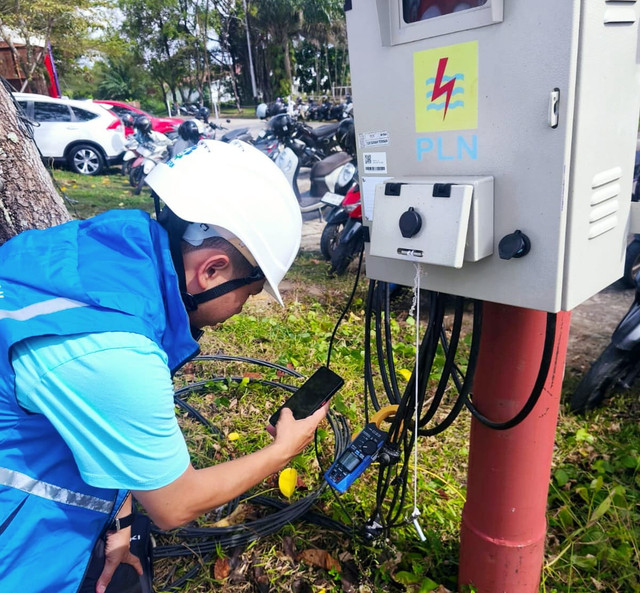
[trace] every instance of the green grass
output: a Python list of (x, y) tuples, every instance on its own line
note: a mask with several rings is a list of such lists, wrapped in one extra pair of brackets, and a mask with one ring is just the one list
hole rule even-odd
[(139, 196), (133, 195), (133, 190), (128, 181), (128, 177), (121, 175), (121, 170), (119, 165), (110, 168), (104, 175), (94, 176), (87, 176), (73, 173), (65, 169), (57, 169), (53, 171), (55, 180), (62, 191), (68, 198), (65, 202), (71, 216), (77, 219), (84, 219), (109, 209), (140, 209), (149, 212), (153, 212), (153, 202), (150, 196), (149, 188), (144, 188)]
[[(419, 447), (418, 504), (427, 541), (419, 542), (411, 525), (394, 531), (389, 539), (368, 544), (312, 525), (296, 523), (241, 550), (220, 550), (182, 590), (191, 593), (220, 589), (231, 593), (249, 591), (434, 591), (456, 590), (460, 516), (464, 504), (470, 418), (464, 412), (454, 425), (438, 437), (422, 440)], [(540, 591), (545, 593), (640, 592), (640, 394), (638, 388), (614, 398), (607, 406), (584, 417), (574, 417), (563, 405), (559, 418), (548, 503), (548, 535)], [(287, 278), (284, 310), (262, 296), (250, 300), (242, 314), (207, 332), (201, 343), (203, 352), (243, 355), (288, 365), (306, 375), (325, 362), (330, 334), (351, 289), (353, 275), (329, 279), (326, 265), (315, 252), (298, 256)], [(253, 451), (270, 441), (263, 428), (271, 411), (284, 397), (283, 392), (249, 383), (248, 378), (241, 383), (211, 382), (188, 400), (222, 431), (221, 439), (213, 436), (199, 424), (179, 415), (195, 464), (203, 466)], [(351, 308), (337, 332), (331, 366), (347, 380), (332, 407), (346, 416), (354, 433), (362, 427), (363, 326), (366, 283), (364, 279)], [(57, 181), (76, 202), (71, 215), (85, 217), (107, 207), (152, 209), (147, 189), (138, 199), (117, 173), (91, 179), (56, 170)], [(338, 502), (326, 491), (317, 509), (336, 520), (361, 524), (369, 517), (373, 505), (376, 471), (370, 468)], [(219, 375), (270, 378), (300, 384), (298, 380), (279, 377), (274, 371), (239, 363), (192, 363), (176, 379), (178, 386)], [(414, 322), (400, 307), (391, 324), (398, 370), (412, 367)], [(291, 497), (294, 501), (319, 484), (319, 468), (312, 447), (292, 462), (303, 484)], [(193, 561), (172, 559), (156, 562), (157, 587), (179, 576)], [(327, 550), (341, 564), (342, 576), (333, 568), (318, 568), (297, 555), (310, 549)], [(330, 462), (334, 436), (326, 426), (319, 433), (320, 462), (325, 466)], [(252, 492), (281, 497), (274, 481), (267, 480)], [(568, 371), (564, 385), (565, 399), (581, 378)], [(220, 517), (214, 512), (197, 521), (202, 526), (213, 524)], [(250, 503), (242, 509), (248, 515), (265, 512)], [(406, 382), (400, 371), (397, 378), (402, 389)], [(273, 583), (270, 590), (259, 585), (264, 582)]]

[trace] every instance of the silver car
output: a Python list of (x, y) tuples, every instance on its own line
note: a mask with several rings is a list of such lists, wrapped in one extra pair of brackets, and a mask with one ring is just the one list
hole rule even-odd
[(114, 114), (91, 101), (82, 100), (56, 99), (43, 95), (24, 93), (13, 93), (14, 97), (29, 119), (34, 122), (34, 139), (43, 159), (66, 165), (74, 172), (86, 175), (97, 175), (103, 172), (106, 167), (120, 162), (124, 151), (124, 125)]

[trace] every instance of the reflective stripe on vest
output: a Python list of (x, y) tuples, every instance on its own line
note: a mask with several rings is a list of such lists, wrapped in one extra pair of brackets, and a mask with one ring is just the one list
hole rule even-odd
[(20, 309), (10, 311), (6, 310), (0, 310), (0, 320), (6, 318), (18, 321), (26, 321), (31, 319), (40, 315), (54, 313), (74, 308), (87, 306), (86, 304), (71, 299), (61, 298), (54, 298), (27, 306)]
[(42, 481), (37, 480), (23, 473), (5, 468), (0, 468), (0, 485), (11, 487), (58, 503), (66, 504), (87, 509), (93, 511), (108, 514), (113, 510), (113, 500), (107, 500), (67, 489)]

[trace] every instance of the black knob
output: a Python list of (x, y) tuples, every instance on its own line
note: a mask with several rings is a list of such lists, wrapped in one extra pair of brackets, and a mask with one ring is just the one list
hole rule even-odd
[(420, 215), (413, 207), (409, 207), (409, 209), (401, 215), (399, 222), (399, 226), (402, 236), (406, 238), (410, 238), (416, 235), (420, 230), (422, 226), (422, 219)]
[(531, 247), (531, 243), (527, 235), (526, 235), (519, 230), (516, 231), (503, 237), (499, 243), (498, 249), (499, 251), (499, 257), (502, 259), (508, 260), (512, 258), (519, 258), (523, 257), (529, 253)]
[(366, 455), (370, 455), (373, 454), (376, 450), (376, 444), (374, 440), (368, 440), (363, 443), (361, 447), (361, 451)]

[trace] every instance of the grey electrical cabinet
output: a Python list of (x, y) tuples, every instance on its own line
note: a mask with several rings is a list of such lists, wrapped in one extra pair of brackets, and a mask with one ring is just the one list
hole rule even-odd
[(423, 288), (545, 311), (569, 310), (622, 276), (638, 125), (639, 89), (636, 60), (639, 7), (637, 0), (350, 0), (346, 12), (363, 210), (370, 235), (366, 256), (367, 276), (411, 286), (418, 270)]

